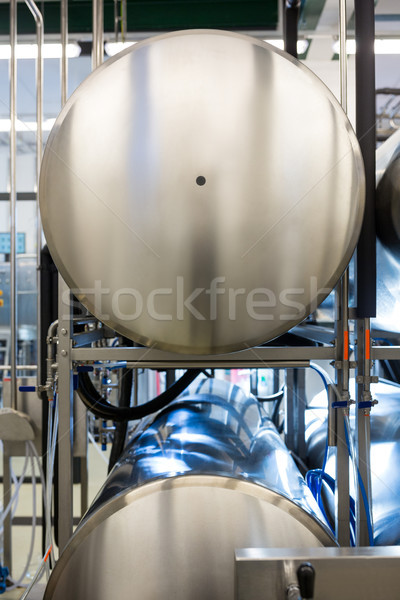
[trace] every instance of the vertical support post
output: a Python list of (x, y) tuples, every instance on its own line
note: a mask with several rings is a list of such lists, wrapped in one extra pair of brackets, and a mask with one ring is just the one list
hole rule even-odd
[[(350, 501), (349, 478), (349, 455), (345, 435), (345, 418), (349, 413), (350, 400), (349, 387), (349, 319), (348, 309), (349, 293), (349, 272), (347, 268), (336, 290), (336, 382), (341, 401), (344, 405), (335, 409), (336, 415), (335, 421), (336, 427), (336, 479), (335, 502), (335, 531), (338, 542), (343, 546), (350, 546)], [(339, 0), (340, 66), (340, 101), (343, 109), (347, 114), (347, 54), (346, 50), (347, 34), (347, 21), (346, 0)], [(339, 400), (334, 397), (330, 402)]]
[(59, 493), (58, 530), (58, 541), (60, 553), (62, 552), (72, 534), (73, 528), (73, 391), (71, 353), (71, 343), (72, 325), (70, 295), (69, 289), (61, 276), (59, 276), (59, 299), (58, 312), (59, 316), (58, 331), (58, 348), (57, 352), (58, 374), (59, 414), (58, 447), (58, 487)]
[(375, 65), (374, 42), (375, 31), (374, 16), (374, 0), (355, 0), (354, 6), (355, 24), (356, 53), (356, 131), (364, 162), (366, 183), (366, 199), (363, 223), (357, 249), (357, 315), (360, 319), (376, 317), (376, 241), (375, 208), (376, 133), (375, 80)]
[[(9, 571), (12, 572), (12, 536), (11, 527), (12, 523), (11, 512), (10, 510), (4, 521), (3, 528), (3, 564), (8, 567)], [(11, 457), (7, 451), (7, 443), (4, 444), (3, 461), (3, 506), (6, 507), (11, 499), (11, 487), (12, 483), (11, 478)]]
[(301, 4), (301, 0), (283, 0), (283, 28), (284, 48), (286, 52), (297, 58), (298, 24)]
[(93, 0), (92, 9), (93, 9), (92, 16), (93, 44), (92, 42), (92, 71), (102, 64), (104, 57), (104, 38), (103, 34), (104, 28), (104, 11), (103, 0)]
[[(371, 402), (370, 384), (371, 378), (370, 343), (369, 333), (370, 329), (369, 319), (376, 316), (376, 237), (375, 214), (375, 161), (376, 131), (375, 120), (376, 116), (375, 99), (375, 58), (374, 49), (375, 27), (375, 0), (356, 0), (354, 5), (356, 48), (356, 130), (364, 161), (366, 182), (366, 200), (363, 224), (357, 249), (357, 391), (356, 418), (356, 462), (365, 490), (370, 509), (372, 511), (370, 472), (370, 433), (369, 418)], [(367, 516), (360, 489), (358, 485), (356, 500), (357, 530), (357, 545), (369, 545), (369, 540), (367, 525)]]
[(36, 224), (37, 228), (36, 245), (36, 265), (37, 273), (36, 277), (37, 289), (37, 354), (38, 358), (37, 363), (37, 384), (38, 388), (42, 384), (41, 369), (41, 363), (39, 355), (41, 346), (41, 287), (40, 283), (41, 273), (41, 260), (42, 230), (39, 203), (39, 184), (43, 145), (42, 143), (43, 129), (43, 50), (44, 35), (43, 18), (34, 0), (25, 0), (28, 7), (35, 20), (36, 26), (37, 59), (36, 62), (36, 119), (37, 123), (36, 142), (36, 190), (37, 194), (36, 211)]
[(370, 358), (370, 341), (369, 330), (370, 324), (369, 319), (359, 319), (357, 323), (357, 388), (355, 446), (357, 455), (356, 458), (356, 465), (364, 487), (369, 507), (369, 515), (367, 512), (359, 485), (357, 489), (356, 500), (356, 522), (357, 526), (356, 539), (357, 546), (366, 546), (370, 545), (368, 529), (368, 522), (372, 517), (371, 473), (370, 468), (370, 419), (371, 403), (372, 399), (370, 391), (370, 375), (371, 371)]
[(306, 454), (305, 447), (305, 373), (304, 369), (287, 369), (286, 374), (285, 414), (285, 443), (289, 449), (302, 459), (304, 459)]
[(68, 0), (61, 0), (61, 43), (62, 47), (61, 62), (61, 106), (63, 107), (67, 101), (68, 93), (68, 60), (67, 55), (68, 33)]
[(349, 479), (349, 455), (345, 435), (345, 427), (344, 420), (349, 411), (350, 396), (349, 391), (349, 343), (348, 320), (348, 271), (347, 269), (337, 289), (336, 316), (336, 382), (338, 391), (342, 401), (346, 402), (346, 406), (337, 408), (336, 421), (336, 480), (335, 503), (335, 531), (338, 542), (343, 546), (350, 546), (350, 502)]
[(16, 143), (17, 89), (17, 66), (16, 53), (17, 31), (17, 0), (10, 0), (10, 45), (11, 49), (10, 66), (10, 306), (11, 328), (10, 358), (11, 372), (11, 407), (16, 409), (17, 393), (17, 381), (16, 372), (18, 347), (17, 330), (17, 281), (16, 258)]

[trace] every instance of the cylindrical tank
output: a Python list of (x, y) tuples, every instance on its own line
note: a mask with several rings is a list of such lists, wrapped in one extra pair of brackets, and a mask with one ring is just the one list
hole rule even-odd
[(258, 402), (227, 382), (210, 379), (196, 384), (183, 396), (155, 416), (142, 422), (56, 565), (46, 589), (45, 600), (108, 600), (113, 597), (123, 600), (157, 600), (161, 598), (179, 600), (234, 600), (234, 550), (245, 547), (316, 547), (335, 543), (311, 494), (275, 428)]
[(175, 32), (141, 42), (109, 60), (86, 79), (67, 102), (50, 135), (43, 158), (39, 191), (42, 220), (48, 246), (59, 270), (77, 298), (102, 321), (120, 333), (140, 343), (176, 352), (205, 354), (239, 350), (273, 339), (306, 318), (334, 287), (353, 253), (361, 226), (364, 202), (364, 172), (359, 146), (345, 114), (331, 92), (304, 65), (261, 40), (218, 30)]

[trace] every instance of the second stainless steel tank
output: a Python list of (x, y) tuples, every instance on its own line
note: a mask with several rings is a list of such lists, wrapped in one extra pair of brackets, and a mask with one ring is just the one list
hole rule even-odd
[(205, 600), (234, 600), (234, 550), (243, 547), (313, 547), (335, 544), (312, 496), (276, 430), (255, 399), (247, 396), (237, 387), (221, 381), (197, 382), (186, 397), (182, 397), (156, 416), (142, 423), (58, 562), (47, 587), (44, 600), (108, 600), (113, 597), (123, 600)]

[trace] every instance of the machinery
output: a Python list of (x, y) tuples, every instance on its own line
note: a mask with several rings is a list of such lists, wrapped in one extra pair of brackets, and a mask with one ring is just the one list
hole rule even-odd
[[(368, 568), (359, 597), (377, 597), (380, 585), (389, 600), (397, 589), (400, 555), (396, 550), (348, 547), (400, 543), (397, 495), (380, 488), (370, 471), (370, 415), (383, 388), (375, 389), (379, 372), (373, 361), (397, 376), (391, 361), (400, 358), (400, 347), (387, 344), (373, 347), (374, 327), (395, 339), (400, 330), (384, 310), (373, 323), (375, 296), (374, 162), (375, 140), (367, 147), (371, 123), (356, 136), (345, 113), (346, 24), (340, 21), (342, 103), (300, 61), (257, 38), (216, 29), (195, 29), (163, 34), (140, 41), (102, 64), (103, 42), (102, 1), (93, 0), (93, 72), (66, 101), (66, 4), (62, 1), (62, 109), (49, 136), (37, 181), (43, 230), (58, 271), (58, 319), (49, 324), (37, 386), (23, 387), (23, 393), (37, 392), (49, 404), (46, 460), (44, 557), (24, 599), (50, 560), (51, 570), (43, 600), (173, 599), (299, 600), (317, 598), (357, 598), (343, 573), (350, 563), (359, 574), (370, 557), (379, 567), (379, 578)], [(77, 441), (86, 445), (86, 435), (73, 428), (78, 396), (113, 438), (113, 468), (96, 498), (73, 533), (73, 448)], [(385, 265), (378, 279), (378, 301), (395, 287), (399, 264), (389, 272), (399, 247), (396, 178), (400, 145), (398, 140), (379, 154), (378, 259)], [(214, 376), (217, 369), (274, 369), (273, 394), (264, 397), (253, 383), (249, 393)], [(372, 456), (374, 462), (378, 439), (388, 441), (387, 424), (399, 392), (391, 384), (387, 391), (393, 401), (373, 417)], [(166, 372), (166, 391), (138, 393), (138, 369), (158, 370)], [(57, 563), (52, 542), (52, 478), (57, 446), (58, 472)], [(316, 411), (308, 379), (311, 368), (320, 375), (328, 398)], [(17, 412), (15, 330), (11, 346), (10, 415)], [(372, 16), (365, 3), (356, 10), (356, 30), (363, 30), (360, 14)], [(36, 19), (39, 48), (42, 25), (36, 3), (29, 2)], [(320, 366), (329, 361), (335, 370), (335, 382)], [(296, 2), (286, 2), (285, 17), (300, 9)], [(370, 51), (368, 30), (357, 39)], [(334, 328), (323, 323), (325, 311), (335, 318)], [(357, 246), (357, 269), (347, 269)], [(398, 447), (397, 424), (389, 441)], [(356, 400), (355, 416), (349, 419), (353, 396)], [(351, 382), (350, 369), (357, 369), (354, 388)], [(286, 21), (286, 49), (291, 25)], [(109, 402), (111, 388), (119, 402)], [(174, 382), (177, 369), (186, 372)]]
[(78, 600), (94, 597), (108, 599), (118, 586), (118, 597), (147, 599), (160, 597), (193, 600), (207, 597), (217, 599), (234, 598), (234, 550), (240, 547), (309, 547), (332, 546), (335, 542), (309, 490), (272, 423), (255, 398), (245, 395), (241, 389), (224, 381), (205, 378), (193, 384), (189, 391), (156, 415), (139, 423), (129, 444), (66, 548), (53, 573), (46, 590), (45, 599), (59, 600), (72, 597)]

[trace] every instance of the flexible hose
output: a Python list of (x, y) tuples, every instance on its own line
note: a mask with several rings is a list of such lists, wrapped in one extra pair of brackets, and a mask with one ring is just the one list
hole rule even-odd
[[(42, 493), (44, 510), (45, 524), (46, 526), (47, 506), (47, 486), (41, 461), (34, 444), (32, 441), (28, 441), (28, 444), (35, 459), (36, 459), (36, 463), (39, 471), (42, 488)], [(49, 578), (50, 572), (49, 567), (49, 563), (46, 558), (45, 564), (46, 568), (47, 579)], [(49, 555), (53, 548), (51, 546), (50, 548)]]
[(173, 385), (158, 396), (147, 403), (133, 407), (116, 407), (103, 399), (93, 385), (88, 373), (79, 373), (78, 393), (85, 406), (94, 414), (100, 418), (120, 422), (140, 419), (160, 410), (166, 406), (186, 389), (202, 371), (198, 369), (190, 369), (177, 381)]
[[(115, 430), (109, 458), (108, 473), (110, 472), (122, 453), (125, 445), (128, 423), (126, 420), (115, 424)], [(120, 392), (117, 406), (129, 408), (131, 404), (131, 399), (133, 379), (133, 370), (131, 369), (123, 368), (121, 372), (120, 387)], [(128, 347), (133, 345), (132, 341), (122, 337), (122, 344), (128, 346)]]
[[(7, 506), (1, 515), (0, 520), (0, 527), (2, 527), (5, 519), (12, 508), (14, 501), (18, 501), (20, 489), (23, 482), (25, 478), (26, 472), (29, 462), (29, 457), (28, 452), (26, 449), (27, 454), (24, 463), (22, 473), (16, 484), (14, 492)], [(16, 507), (15, 505), (14, 512), (15, 512)]]
[(21, 575), (17, 581), (13, 582), (13, 586), (7, 587), (7, 591), (14, 589), (21, 586), (28, 572), (30, 564), (31, 563), (34, 549), (35, 536), (36, 530), (36, 483), (35, 468), (34, 457), (29, 446), (27, 444), (27, 455), (30, 459), (31, 464), (32, 482), (32, 529), (30, 545), (28, 555), (25, 566)]

